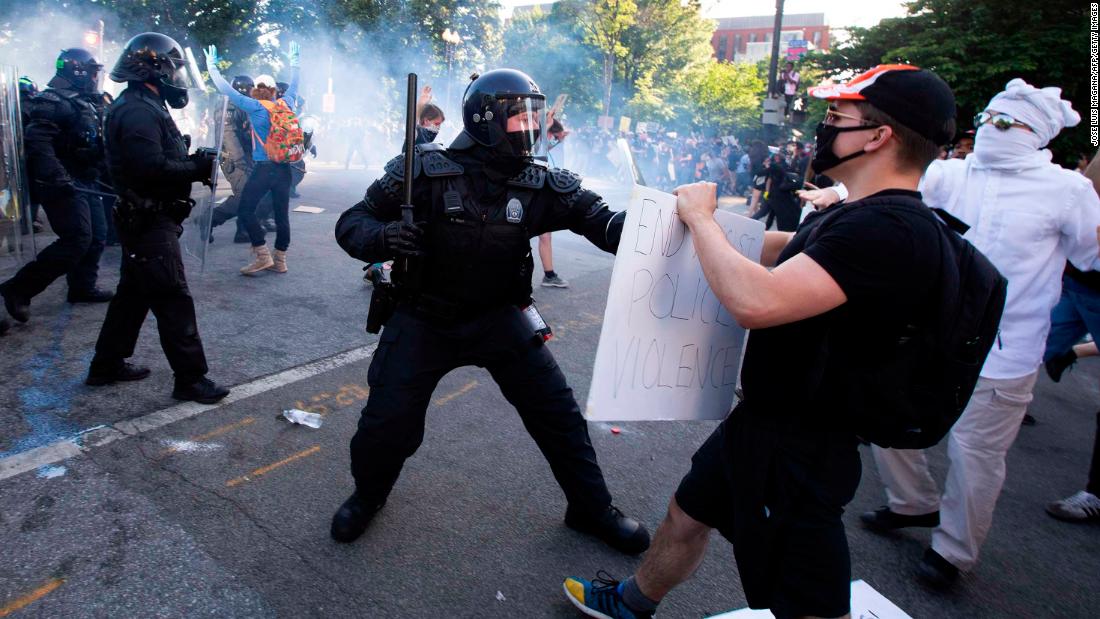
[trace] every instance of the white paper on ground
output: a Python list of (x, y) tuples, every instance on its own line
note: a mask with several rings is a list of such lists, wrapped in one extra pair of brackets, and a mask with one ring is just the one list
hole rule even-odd
[(324, 212), (324, 208), (308, 206), (304, 205), (298, 205), (292, 211), (305, 213), (318, 214)]
[[(704, 276), (689, 231), (675, 214), (675, 196), (635, 185), (615, 261), (585, 414), (588, 420), (612, 421), (724, 419), (733, 404), (746, 334), (712, 292)], [(733, 247), (752, 260), (759, 262), (764, 237), (763, 223), (720, 210), (714, 215)]]
[[(913, 619), (863, 580), (856, 580), (851, 583), (851, 619)], [(773, 614), (766, 610), (753, 610), (748, 608), (709, 617), (709, 619), (774, 619)]]

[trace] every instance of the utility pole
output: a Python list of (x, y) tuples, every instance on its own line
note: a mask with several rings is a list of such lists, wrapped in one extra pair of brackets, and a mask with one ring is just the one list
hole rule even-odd
[(776, 0), (776, 10), (773, 30), (771, 60), (770, 58), (768, 85), (768, 94), (769, 98), (775, 92), (779, 58), (780, 43), (784, 6), (784, 0)]
[[(784, 0), (776, 0), (776, 11), (773, 30), (772, 43), (772, 51), (770, 60), (768, 82), (768, 91), (766, 95), (766, 107), (777, 108), (773, 99), (775, 95), (779, 56), (784, 6)], [(768, 144), (772, 143), (775, 138), (777, 125), (764, 124), (765, 138)]]

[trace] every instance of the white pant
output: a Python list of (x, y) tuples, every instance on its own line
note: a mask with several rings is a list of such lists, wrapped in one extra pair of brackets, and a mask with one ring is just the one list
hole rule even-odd
[(1031, 400), (1037, 372), (1022, 377), (1009, 379), (980, 378), (973, 395), (962, 415), (949, 433), (948, 450), (950, 465), (942, 500), (936, 483), (930, 475), (923, 450), (898, 450), (873, 447), (872, 452), (886, 489), (890, 509), (898, 514), (917, 515), (940, 511), (940, 524), (932, 532), (932, 549), (961, 570), (969, 570), (976, 564), (980, 548), (990, 529), (995, 505), (1005, 478), (1005, 456), (1017, 436), (1023, 417)]

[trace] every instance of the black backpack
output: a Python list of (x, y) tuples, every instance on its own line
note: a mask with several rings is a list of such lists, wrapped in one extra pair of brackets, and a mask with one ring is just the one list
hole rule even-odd
[[(916, 449), (934, 446), (946, 435), (963, 412), (975, 388), (982, 366), (997, 336), (1006, 297), (1007, 281), (987, 258), (962, 236), (970, 227), (942, 210), (929, 208), (919, 200), (905, 195), (866, 199), (853, 204), (834, 207), (835, 211), (823, 214), (807, 241), (808, 246), (821, 231), (853, 208), (877, 204), (906, 209), (933, 220), (940, 231), (941, 273), (927, 312), (918, 312), (920, 324), (908, 324), (898, 336), (895, 349), (884, 358), (861, 360), (855, 368), (845, 367), (842, 375), (823, 370), (821, 387), (843, 405), (854, 432), (865, 440), (886, 448)], [(832, 349), (843, 341), (827, 345)]]

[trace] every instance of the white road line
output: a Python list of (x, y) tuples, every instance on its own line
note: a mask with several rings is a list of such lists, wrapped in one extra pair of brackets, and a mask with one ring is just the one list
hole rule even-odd
[(63, 440), (0, 459), (0, 481), (5, 479), (77, 456), (87, 450), (169, 425), (231, 404), (371, 357), (378, 344), (370, 344), (275, 374), (257, 379), (234, 387), (228, 396), (216, 404), (206, 405), (193, 402), (186, 402), (135, 418), (91, 429), (77, 437)]

